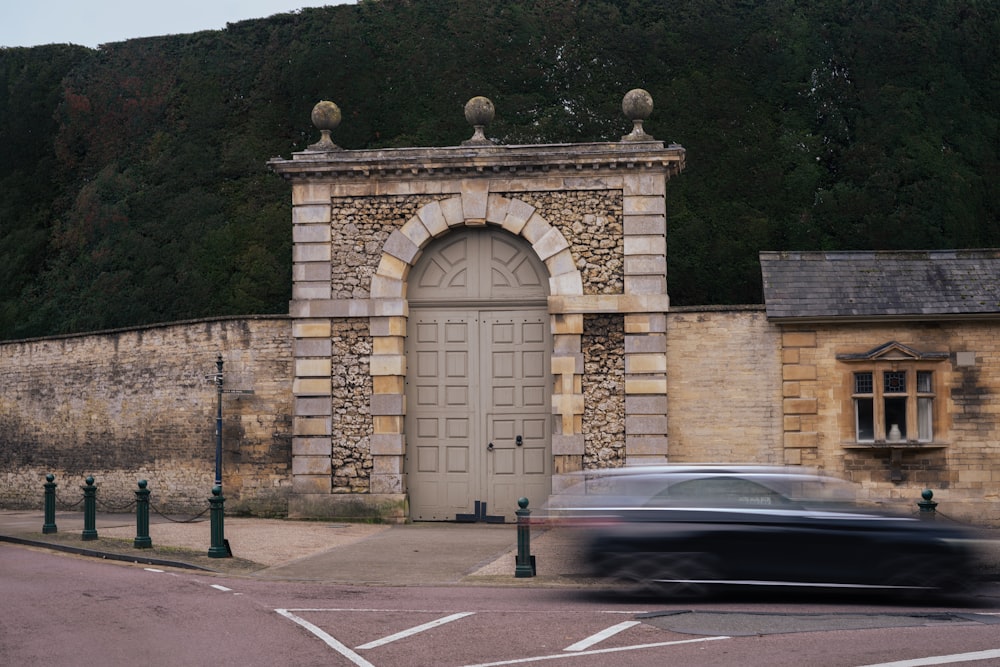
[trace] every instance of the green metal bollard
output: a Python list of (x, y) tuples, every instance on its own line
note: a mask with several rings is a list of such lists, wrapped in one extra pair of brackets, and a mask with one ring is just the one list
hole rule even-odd
[(529, 521), (531, 510), (527, 509), (529, 502), (527, 498), (523, 497), (518, 500), (519, 509), (515, 513), (517, 517), (517, 552), (515, 572), (515, 578), (524, 578), (536, 576), (534, 556), (530, 555), (530, 526)]
[(55, 477), (52, 473), (46, 474), (46, 482), (44, 485), (44, 523), (42, 529), (43, 534), (57, 533), (57, 527), (55, 520), (56, 489), (57, 485), (54, 481)]
[(917, 502), (920, 511), (919, 516), (921, 520), (936, 520), (936, 508), (938, 503), (932, 500), (933, 496), (933, 491), (930, 489), (925, 489), (921, 495), (923, 500)]
[(84, 492), (84, 528), (81, 536), (83, 541), (98, 540), (98, 533), (96, 529), (96, 493), (97, 489), (94, 485), (94, 479), (91, 475), (85, 479), (86, 485), (82, 488)]
[(152, 541), (149, 535), (149, 501), (150, 491), (147, 487), (147, 480), (138, 480), (138, 488), (135, 492), (136, 500), (136, 536), (133, 543), (134, 548), (152, 548)]
[(232, 556), (228, 543), (225, 538), (224, 531), (224, 503), (225, 499), (222, 495), (222, 487), (216, 484), (212, 489), (213, 497), (209, 499), (211, 507), (210, 513), (211, 533), (211, 545), (208, 553), (208, 557), (213, 558), (223, 558)]

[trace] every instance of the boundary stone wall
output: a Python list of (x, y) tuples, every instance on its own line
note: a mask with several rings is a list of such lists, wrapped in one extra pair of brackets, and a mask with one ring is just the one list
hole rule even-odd
[[(978, 322), (780, 326), (767, 321), (763, 306), (676, 308), (666, 314), (668, 386), (662, 419), (669, 421), (670, 450), (638, 451), (649, 462), (787, 463), (790, 451), (805, 464), (846, 476), (860, 484), (869, 498), (914, 511), (922, 487), (932, 488), (945, 516), (981, 525), (998, 525), (996, 460), (1000, 429), (994, 400), (1000, 351), (993, 323)], [(223, 355), (227, 389), (253, 389), (253, 395), (223, 394), (224, 485), (228, 513), (286, 516), (292, 487), (293, 362), (291, 320), (283, 317), (246, 317), (189, 321), (124, 330), (0, 343), (0, 507), (15, 509), (41, 508), (44, 474), (56, 473), (60, 509), (79, 501), (85, 476), (96, 477), (100, 510), (130, 504), (138, 479), (149, 479), (153, 504), (165, 512), (191, 514), (204, 510), (213, 482), (217, 392), (210, 379), (217, 355)], [(844, 393), (843, 370), (836, 354), (862, 351), (887, 340), (898, 340), (917, 349), (951, 352), (943, 367), (943, 446), (902, 453), (903, 481), (891, 481), (889, 452), (849, 447), (849, 393)], [(626, 464), (624, 445), (628, 402), (642, 400), (625, 392), (625, 315), (597, 314), (584, 317), (582, 341), (586, 403), (582, 421), (586, 469)], [(333, 339), (340, 362), (333, 370), (336, 400), (332, 412), (336, 444), (326, 456), (335, 459), (332, 492), (351, 497), (366, 490), (372, 461), (341, 445), (345, 440), (370, 438), (370, 415), (353, 407), (371, 391), (368, 369), (372, 336), (363, 322), (334, 320)], [(818, 407), (810, 421), (797, 414), (793, 420), (781, 410), (794, 389), (794, 399), (812, 399)], [(815, 366), (814, 380), (789, 379), (788, 364)], [(811, 447), (798, 433), (814, 433)]]
[(287, 496), (291, 482), (291, 321), (283, 317), (246, 317), (182, 322), (131, 329), (0, 343), (0, 505), (9, 508), (41, 508), (45, 473), (57, 475), (59, 508), (74, 505), (82, 495), (78, 488), (89, 474), (97, 480), (99, 509), (108, 510), (130, 504), (139, 479), (148, 479), (152, 504), (163, 512), (198, 512), (205, 508), (214, 482), (217, 389), (212, 379), (219, 354), (224, 360), (225, 389), (253, 389), (253, 395), (223, 394), (223, 486), (229, 512), (279, 516), (287, 513)]
[(767, 321), (763, 306), (673, 308), (667, 317), (668, 403), (670, 448), (669, 463), (704, 463), (713, 462), (783, 464), (781, 446), (781, 334), (780, 329)]

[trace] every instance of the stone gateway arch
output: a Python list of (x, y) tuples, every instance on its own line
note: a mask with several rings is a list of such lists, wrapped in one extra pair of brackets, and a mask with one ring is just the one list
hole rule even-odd
[[(510, 520), (521, 495), (539, 505), (561, 482), (561, 475), (589, 466), (666, 461), (666, 181), (684, 167), (684, 148), (656, 141), (641, 129), (652, 105), (644, 91), (631, 91), (622, 106), (635, 128), (618, 142), (515, 146), (496, 146), (484, 135), (494, 107), (485, 97), (471, 100), (465, 115), (476, 130), (471, 139), (456, 147), (342, 151), (330, 138), (341, 114), (332, 103), (319, 103), (312, 116), (323, 137), (307, 150), (268, 164), (293, 185), (293, 297), (290, 306), (294, 344), (293, 474), (289, 516), (378, 518), (382, 520)], [(590, 360), (584, 341), (602, 354)]]

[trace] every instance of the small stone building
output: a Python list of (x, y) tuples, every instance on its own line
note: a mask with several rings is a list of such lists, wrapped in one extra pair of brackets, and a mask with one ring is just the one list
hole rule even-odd
[[(636, 90), (626, 95), (622, 106), (634, 129), (618, 142), (519, 146), (496, 146), (483, 133), (494, 112), (490, 100), (475, 97), (465, 108), (474, 135), (458, 147), (345, 151), (329, 138), (341, 115), (333, 103), (320, 103), (312, 114), (323, 140), (289, 159), (272, 159), (269, 166), (292, 184), (294, 400), (291, 516), (376, 515), (397, 520), (494, 520), (513, 516), (519, 496), (543, 501), (565, 473), (588, 467), (666, 460), (666, 182), (684, 168), (684, 148), (655, 140), (641, 128), (653, 105), (648, 93)], [(600, 354), (583, 355), (584, 342)]]
[(846, 252), (761, 252), (767, 319), (781, 331), (781, 365), (784, 462), (822, 467), (860, 482), (872, 499), (914, 499), (920, 487), (932, 487), (947, 513), (986, 523), (1000, 523), (1000, 305), (1000, 250), (954, 250), (950, 251)]

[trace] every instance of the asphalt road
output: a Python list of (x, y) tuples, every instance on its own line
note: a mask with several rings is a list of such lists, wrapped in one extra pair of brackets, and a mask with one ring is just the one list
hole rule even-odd
[(0, 623), (0, 665), (240, 665), (348, 665), (382, 667), (560, 664), (568, 667), (698, 665), (855, 667), (930, 658), (929, 665), (973, 657), (976, 665), (1000, 665), (1000, 591), (994, 585), (973, 599), (949, 606), (894, 604), (891, 600), (832, 597), (738, 598), (671, 604), (602, 597), (584, 589), (458, 586), (357, 587), (309, 582), (270, 581), (107, 562), (0, 543), (0, 589), (4, 592)]

